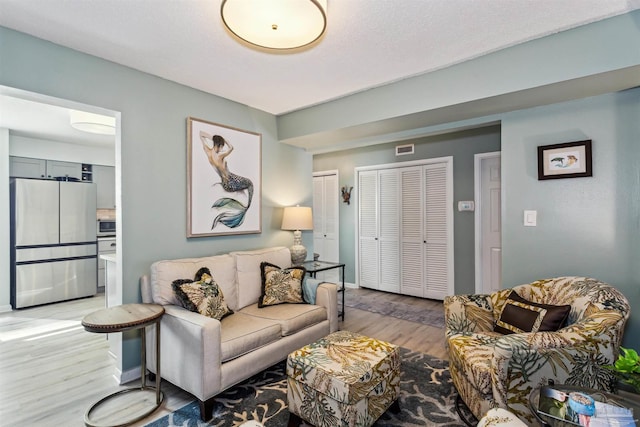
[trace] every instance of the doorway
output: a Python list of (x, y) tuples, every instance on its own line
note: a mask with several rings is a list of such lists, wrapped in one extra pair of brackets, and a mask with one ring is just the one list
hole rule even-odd
[(502, 282), (501, 267), (502, 263), (501, 240), (501, 152), (480, 153), (474, 156), (474, 188), (476, 204), (474, 221), (475, 225), (475, 289), (477, 294), (487, 294), (500, 290)]
[[(115, 111), (0, 85), (0, 109), (5, 113), (0, 118), (0, 197), (8, 203), (0, 203), (0, 234), (9, 241), (10, 226), (9, 195), (10, 156), (44, 159), (59, 163), (63, 161), (77, 163), (98, 164), (116, 166), (116, 147), (120, 142), (120, 113)], [(104, 135), (96, 136), (70, 128), (70, 110), (79, 110), (114, 117), (116, 122), (116, 134), (105, 139)], [(10, 249), (7, 245), (0, 249), (0, 312), (11, 311), (10, 296)], [(87, 172), (83, 170), (83, 177)]]

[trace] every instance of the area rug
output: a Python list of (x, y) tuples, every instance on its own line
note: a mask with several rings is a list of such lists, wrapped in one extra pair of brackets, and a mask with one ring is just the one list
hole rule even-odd
[(406, 320), (444, 329), (444, 310), (434, 310), (424, 307), (399, 302), (389, 301), (381, 302), (380, 296), (370, 292), (362, 293), (352, 289), (347, 288), (345, 295), (345, 306)]
[[(267, 427), (282, 427), (288, 424), (289, 412), (287, 407), (285, 362), (283, 361), (218, 396), (213, 411), (213, 418), (208, 423), (200, 421), (198, 403), (193, 402), (168, 415), (146, 425), (145, 427), (236, 427), (249, 420), (255, 420)], [(400, 412), (395, 413), (388, 411), (373, 425), (377, 427), (388, 427), (392, 426), (413, 427), (435, 426), (442, 427), (460, 427), (464, 426), (455, 410), (455, 400), (456, 392), (451, 380), (447, 362), (422, 353), (414, 352), (401, 348), (402, 365), (401, 370)]]

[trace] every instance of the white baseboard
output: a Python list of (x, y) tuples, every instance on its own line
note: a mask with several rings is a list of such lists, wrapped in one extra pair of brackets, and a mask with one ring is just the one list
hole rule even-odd
[(5, 306), (0, 306), (0, 313), (9, 312), (13, 311), (13, 309), (11, 305), (3, 305)]
[(116, 368), (115, 370), (114, 377), (118, 384), (122, 385), (132, 381), (140, 379), (141, 375), (140, 374), (141, 370), (140, 366), (138, 366), (123, 372)]
[(358, 284), (345, 282), (345, 288), (359, 289), (358, 288), (360, 287), (356, 285)]

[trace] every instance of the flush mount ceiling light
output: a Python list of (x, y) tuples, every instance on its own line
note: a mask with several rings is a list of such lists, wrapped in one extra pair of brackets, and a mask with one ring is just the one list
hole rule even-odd
[(97, 134), (110, 135), (115, 135), (115, 118), (98, 114), (75, 110), (69, 110), (70, 120), (70, 125), (74, 128), (81, 131)]
[(326, 28), (326, 18), (327, 0), (223, 0), (221, 6), (221, 16), (225, 25), (233, 34), (246, 42), (259, 47), (282, 50), (299, 48), (311, 44), (322, 36)]

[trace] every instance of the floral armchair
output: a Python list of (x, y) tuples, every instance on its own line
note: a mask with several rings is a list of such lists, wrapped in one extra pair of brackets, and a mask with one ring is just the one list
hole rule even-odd
[[(615, 363), (625, 325), (630, 313), (630, 307), (626, 298), (612, 286), (591, 278), (579, 277), (560, 277), (535, 282), (501, 290), (488, 295), (466, 295), (448, 296), (445, 300), (446, 343), (449, 356), (451, 376), (460, 396), (478, 420), (492, 407), (507, 408), (528, 424), (533, 424), (533, 417), (528, 408), (528, 398), (533, 389), (550, 381), (611, 391), (615, 383), (614, 373), (602, 366)], [(493, 330), (512, 291), (530, 302), (554, 305), (570, 305), (570, 311), (561, 328), (556, 331), (513, 333), (505, 335)]]

